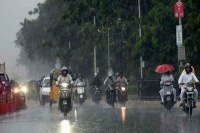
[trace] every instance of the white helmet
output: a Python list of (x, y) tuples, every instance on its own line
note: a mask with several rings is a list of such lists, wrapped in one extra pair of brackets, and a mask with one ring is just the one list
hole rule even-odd
[(97, 76), (97, 73), (94, 73), (94, 76)]
[(62, 68), (62, 72), (64, 70), (68, 70), (66, 66), (63, 66)]

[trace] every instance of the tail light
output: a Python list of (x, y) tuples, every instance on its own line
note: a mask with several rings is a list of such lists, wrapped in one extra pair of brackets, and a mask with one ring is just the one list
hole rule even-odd
[(5, 84), (6, 87), (10, 85), (8, 81), (6, 81)]
[(14, 93), (19, 93), (19, 89), (17, 88), (15, 88), (14, 91)]
[(1, 82), (0, 84), (0, 88), (4, 87), (3, 86)]

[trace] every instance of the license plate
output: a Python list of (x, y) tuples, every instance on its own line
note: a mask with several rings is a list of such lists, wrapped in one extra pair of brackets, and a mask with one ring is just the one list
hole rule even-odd
[(186, 94), (194, 94), (194, 92), (186, 92)]
[(171, 95), (171, 91), (170, 93), (169, 91), (165, 94), (170, 95)]
[(78, 93), (84, 93), (84, 87), (79, 87), (78, 89)]
[(81, 93), (80, 98), (83, 98), (83, 95)]

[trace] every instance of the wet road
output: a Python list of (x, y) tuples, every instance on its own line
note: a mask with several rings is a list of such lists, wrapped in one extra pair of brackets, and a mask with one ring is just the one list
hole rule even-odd
[(114, 108), (112, 108), (103, 101), (102, 100), (99, 106), (95, 105), (92, 101), (88, 100), (82, 107), (78, 105), (74, 104), (74, 108), (68, 115), (68, 119), (64, 118), (62, 114), (57, 110), (56, 104), (50, 109), (48, 105), (41, 107), (33, 102), (30, 102), (27, 109), (12, 114), (8, 114), (4, 116), (0, 116), (0, 132), (3, 133), (196, 133), (200, 132), (200, 110), (195, 108), (194, 113), (192, 118), (187, 117), (184, 112), (180, 111), (180, 108), (175, 107), (171, 111), (167, 111), (157, 103), (133, 101), (129, 101), (126, 108), (121, 108), (119, 104)]

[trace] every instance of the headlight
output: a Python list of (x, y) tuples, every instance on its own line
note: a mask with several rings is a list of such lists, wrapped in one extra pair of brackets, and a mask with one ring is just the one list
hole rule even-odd
[(188, 92), (189, 91), (193, 91), (193, 87), (187, 87)]
[(14, 91), (14, 93), (19, 93), (19, 89), (17, 88), (15, 88)]
[(61, 86), (63, 87), (67, 87), (68, 85), (68, 83), (62, 83)]
[(125, 87), (121, 87), (122, 91), (125, 91)]
[(27, 88), (26, 87), (22, 87), (22, 90), (25, 94), (27, 92)]

